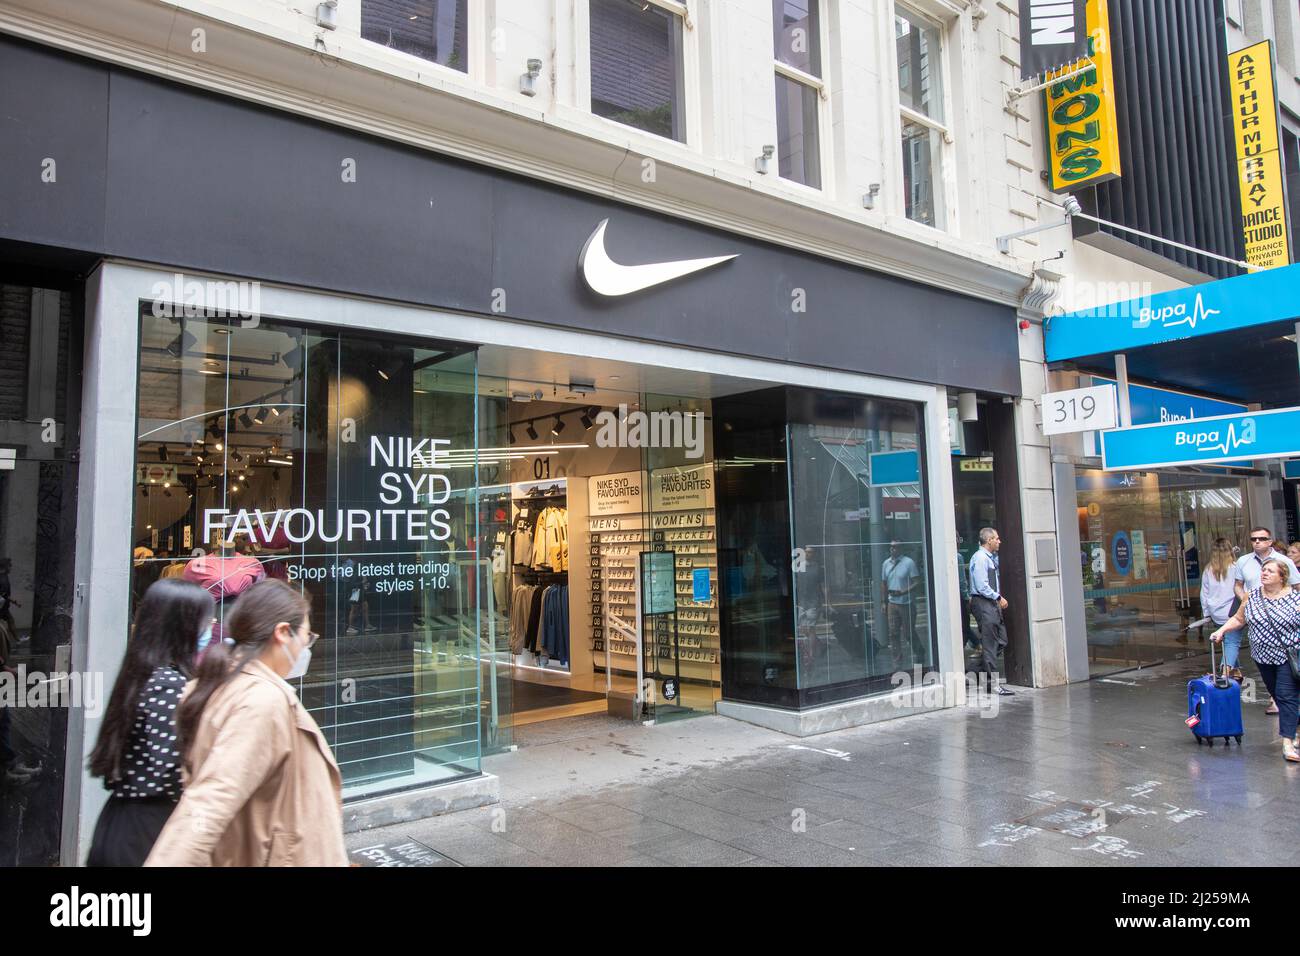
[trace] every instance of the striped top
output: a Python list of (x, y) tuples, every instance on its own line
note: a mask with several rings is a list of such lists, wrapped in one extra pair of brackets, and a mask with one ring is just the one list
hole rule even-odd
[(1264, 664), (1277, 665), (1286, 664), (1286, 648), (1300, 645), (1300, 593), (1288, 587), (1278, 599), (1270, 599), (1264, 596), (1262, 586), (1249, 592), (1244, 606), (1245, 620), (1249, 627), (1249, 638), (1251, 654), (1255, 661)]

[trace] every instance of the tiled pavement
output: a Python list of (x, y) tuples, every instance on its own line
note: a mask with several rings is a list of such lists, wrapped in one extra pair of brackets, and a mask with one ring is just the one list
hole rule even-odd
[(714, 716), (650, 728), (584, 717), (547, 730), (537, 742), (484, 762), (503, 781), (501, 805), (352, 834), (349, 849), (406, 846), (400, 854), (434, 865), (1074, 865), (1300, 865), (1300, 766), (1283, 763), (1274, 719), (1264, 716), (1264, 703), (1247, 703), (1244, 746), (1197, 747), (1183, 723), (1186, 679), (1205, 663), (1196, 660), (1063, 688), (1021, 691), (990, 718), (973, 708), (956, 709), (800, 740)]

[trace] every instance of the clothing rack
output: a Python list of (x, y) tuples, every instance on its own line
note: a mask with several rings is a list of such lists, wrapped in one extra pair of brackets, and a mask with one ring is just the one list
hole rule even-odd
[(568, 571), (558, 571), (516, 567), (516, 572), (524, 578), (524, 583), (541, 585), (559, 583), (567, 583), (568, 577)]

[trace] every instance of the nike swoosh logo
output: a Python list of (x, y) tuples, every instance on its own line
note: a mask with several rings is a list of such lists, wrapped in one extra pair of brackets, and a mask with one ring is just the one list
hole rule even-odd
[(604, 238), (608, 219), (601, 221), (584, 245), (579, 258), (579, 267), (588, 286), (598, 294), (609, 297), (621, 296), (644, 290), (717, 265), (738, 257), (738, 254), (705, 258), (633, 265), (623, 265), (612, 260), (606, 251)]

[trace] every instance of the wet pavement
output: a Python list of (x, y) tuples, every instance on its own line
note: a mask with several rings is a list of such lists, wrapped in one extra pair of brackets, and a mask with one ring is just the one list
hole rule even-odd
[(484, 768), (502, 779), (501, 805), (349, 835), (348, 845), (358, 863), (399, 862), (420, 865), (1064, 865), (1081, 866), (1300, 865), (1300, 766), (1283, 762), (1275, 718), (1265, 716), (1266, 699), (1244, 704), (1244, 745), (1198, 747), (1184, 724), (1186, 681), (1206, 665), (1199, 658), (1067, 687), (1023, 691), (999, 701), (996, 716), (973, 705), (800, 740), (712, 715), (649, 729), (601, 718), (577, 718), (522, 737), (519, 751), (485, 759)]

